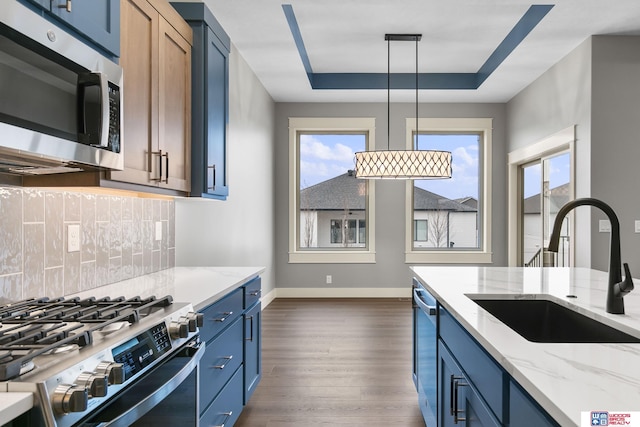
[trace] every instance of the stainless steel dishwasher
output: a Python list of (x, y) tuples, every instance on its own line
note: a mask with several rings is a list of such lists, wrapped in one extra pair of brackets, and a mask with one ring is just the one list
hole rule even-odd
[(418, 280), (413, 278), (413, 358), (414, 380), (418, 393), (419, 404), (425, 423), (429, 427), (436, 427), (437, 405), (437, 313), (436, 300), (424, 287)]

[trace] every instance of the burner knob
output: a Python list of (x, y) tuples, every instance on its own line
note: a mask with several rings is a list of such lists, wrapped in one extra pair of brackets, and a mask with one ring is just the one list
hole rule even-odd
[(182, 338), (187, 338), (189, 333), (188, 322), (181, 320), (176, 321), (172, 321), (170, 325), (169, 330), (170, 335), (173, 339)]
[[(202, 327), (204, 323), (204, 315), (201, 313), (193, 312), (189, 312), (186, 317), (198, 327)], [(191, 332), (195, 332), (195, 329), (192, 330), (190, 329)]]
[(124, 383), (125, 379), (124, 365), (121, 363), (106, 361), (102, 361), (96, 368), (96, 373), (103, 374), (107, 377), (109, 385), (113, 385), (120, 384)]
[(80, 386), (84, 386), (88, 391), (91, 397), (103, 397), (107, 395), (108, 380), (106, 375), (93, 372), (83, 372), (76, 380), (76, 384)]
[(82, 412), (87, 409), (88, 401), (88, 391), (85, 387), (81, 387), (74, 384), (69, 385), (67, 384), (61, 384), (55, 390), (52, 399), (52, 406), (57, 413), (63, 414), (75, 412)]

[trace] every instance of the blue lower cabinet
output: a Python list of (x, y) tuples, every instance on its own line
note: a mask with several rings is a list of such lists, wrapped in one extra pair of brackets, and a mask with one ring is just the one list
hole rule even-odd
[(229, 381), (200, 418), (200, 426), (232, 426), (238, 418), (243, 408), (242, 400), (243, 390), (243, 370), (241, 365), (236, 371)]
[(200, 362), (200, 406), (201, 410), (207, 407), (211, 401), (223, 388), (238, 368), (242, 365), (243, 357), (243, 343), (244, 339), (242, 318), (238, 318), (235, 322), (228, 327), (225, 331), (209, 343), (207, 343), (205, 354)]
[(465, 426), (491, 426), (496, 427), (501, 425), (495, 417), (473, 385), (464, 373), (441, 340), (438, 345), (438, 378), (439, 382), (438, 399), (439, 403), (438, 420), (438, 425), (443, 427), (464, 425)]
[(552, 420), (540, 406), (523, 390), (520, 388), (521, 387), (512, 380), (510, 382), (510, 394), (509, 405), (510, 421), (509, 426), (518, 427), (559, 427), (559, 424)]
[(244, 405), (248, 402), (259, 382), (262, 376), (261, 357), (261, 304), (257, 303), (245, 313), (244, 318), (245, 325), (244, 326), (244, 360), (245, 364), (244, 393)]
[(438, 305), (438, 366), (437, 427), (458, 426), (485, 426), (536, 427), (559, 426), (517, 383), (502, 367), (467, 331), (443, 306)]

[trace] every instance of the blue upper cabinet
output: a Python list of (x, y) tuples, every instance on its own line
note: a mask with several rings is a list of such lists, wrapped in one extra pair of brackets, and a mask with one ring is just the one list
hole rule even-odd
[(230, 39), (204, 3), (172, 3), (173, 6), (191, 26), (193, 31), (192, 70), (192, 154), (191, 196), (225, 200), (228, 194), (227, 147), (227, 137), (229, 102), (229, 65)]
[(120, 0), (102, 0), (98, 1), (76, 0), (22, 0), (23, 2), (36, 6), (44, 11), (43, 16), (61, 21), (69, 29), (91, 44), (100, 49), (108, 56), (119, 57), (120, 53)]

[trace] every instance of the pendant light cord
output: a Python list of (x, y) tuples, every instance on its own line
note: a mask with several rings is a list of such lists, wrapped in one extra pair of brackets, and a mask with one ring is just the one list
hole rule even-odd
[(415, 81), (416, 87), (416, 120), (415, 143), (415, 149), (417, 150), (419, 149), (418, 138), (419, 134), (418, 133), (418, 88), (419, 90), (418, 81), (418, 38), (416, 35), (415, 42), (415, 47), (416, 59), (415, 63), (416, 69)]
[(387, 38), (388, 55), (387, 80), (387, 127), (388, 125), (387, 134), (387, 149), (390, 150), (390, 122), (391, 124), (390, 115), (390, 38)]

